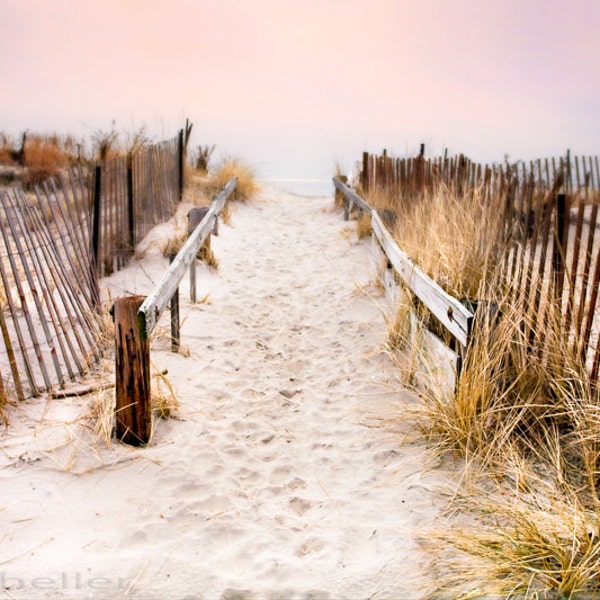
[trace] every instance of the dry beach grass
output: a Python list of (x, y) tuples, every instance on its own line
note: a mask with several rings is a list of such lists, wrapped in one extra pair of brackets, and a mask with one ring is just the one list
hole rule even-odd
[[(437, 193), (412, 201), (374, 194), (371, 203), (398, 211), (397, 241), (429, 275), (454, 296), (488, 303), (494, 310), (477, 319), (475, 341), (469, 349), (454, 391), (434, 379), (415, 389), (423, 403), (415, 410), (422, 430), (440, 455), (448, 453), (460, 458), (464, 466), (461, 477), (463, 483), (451, 505), (452, 527), (430, 534), (442, 559), (438, 564), (440, 587), (434, 597), (465, 598), (591, 598), (600, 592), (600, 506), (597, 487), (600, 455), (600, 405), (597, 388), (591, 385), (587, 372), (563, 331), (561, 313), (547, 296), (538, 309), (547, 319), (534, 318), (510, 301), (502, 282), (502, 253), (506, 251), (499, 219), (475, 193), (458, 197), (442, 187)], [(417, 312), (417, 327), (427, 330), (432, 322), (421, 305), (407, 294), (389, 330), (390, 346), (397, 348), (416, 337), (409, 314)], [(399, 359), (407, 384), (415, 380), (415, 371), (424, 367), (429, 374), (436, 372), (432, 362), (440, 360), (413, 347)], [(532, 352), (530, 331), (544, 348), (543, 353)]]

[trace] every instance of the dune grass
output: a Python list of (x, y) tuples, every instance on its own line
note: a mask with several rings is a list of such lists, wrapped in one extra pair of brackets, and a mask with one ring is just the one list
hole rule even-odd
[(48, 134), (37, 134), (25, 133), (23, 138), (16, 140), (4, 133), (0, 133), (0, 164), (12, 167), (22, 166), (23, 171), (20, 175), (25, 187), (32, 187), (50, 177), (55, 176), (58, 172), (82, 159), (82, 152), (83, 144), (70, 135)]
[(421, 401), (415, 411), (419, 425), (437, 452), (460, 457), (462, 486), (450, 508), (454, 515), (448, 529), (428, 533), (429, 542), (434, 541), (440, 557), (437, 598), (566, 598), (593, 597), (600, 592), (600, 499), (598, 495), (600, 452), (600, 400), (598, 391), (590, 382), (583, 363), (566, 341), (559, 308), (550, 297), (543, 298), (539, 313), (548, 315), (545, 320), (533, 318), (512, 302), (502, 279), (502, 265), (508, 246), (501, 213), (475, 190), (460, 197), (442, 186), (433, 193), (414, 198), (394, 197), (376, 190), (367, 200), (376, 207), (394, 210), (397, 214), (395, 238), (412, 259), (451, 295), (483, 305), (476, 319), (474, 341), (468, 349), (453, 392), (430, 377), (436, 367), (429, 364), (427, 385), (415, 385), (415, 369), (435, 359), (414, 347), (418, 329), (438, 331), (424, 308), (411, 295), (389, 324), (389, 347), (406, 349), (399, 362), (405, 368), (404, 384), (414, 388)]
[(357, 223), (357, 234), (359, 239), (366, 238), (372, 234), (372, 229), (370, 216), (366, 213), (362, 213), (359, 217)]
[(431, 534), (430, 543), (440, 551), (441, 561), (438, 565), (440, 586), (434, 597), (459, 599), (476, 598), (588, 599), (597, 598), (600, 591), (600, 538), (597, 533), (600, 513), (596, 507), (590, 508), (583, 506), (576, 495), (566, 493), (522, 466), (515, 466), (515, 474), (529, 482), (525, 490), (519, 491), (505, 487), (491, 493), (482, 486), (471, 487), (468, 494), (456, 499), (478, 517), (477, 524), (457, 526), (450, 531), (438, 531)]
[(394, 235), (401, 247), (413, 261), (448, 292), (458, 298), (476, 298), (485, 291), (485, 286), (494, 285), (496, 280), (496, 267), (507, 248), (503, 241), (502, 214), (495, 205), (485, 201), (480, 189), (468, 194), (458, 195), (441, 185), (435, 191), (416, 198), (401, 197), (382, 190), (376, 190), (367, 196), (367, 200), (374, 208), (392, 210), (396, 215)]
[(214, 172), (210, 174), (206, 185), (207, 193), (211, 196), (218, 193), (228, 181), (237, 176), (237, 184), (236, 189), (233, 195), (233, 200), (243, 202), (250, 200), (260, 189), (254, 172), (252, 168), (239, 159), (226, 158)]

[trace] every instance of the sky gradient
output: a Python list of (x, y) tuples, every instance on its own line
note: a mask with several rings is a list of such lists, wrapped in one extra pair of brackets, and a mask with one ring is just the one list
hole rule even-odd
[(462, 152), (479, 161), (557, 156), (569, 149), (576, 154), (598, 154), (600, 138), (600, 3), (596, 0), (476, 0), (167, 0), (0, 0), (0, 129), (16, 136), (25, 129), (89, 136), (98, 130), (109, 131), (114, 120), (118, 129), (135, 130), (144, 125), (158, 139), (175, 134), (188, 116), (194, 124), (191, 146), (216, 143), (218, 154), (241, 157), (263, 177), (329, 177), (338, 162), (348, 171), (364, 150), (413, 155), (423, 141), (429, 154)]

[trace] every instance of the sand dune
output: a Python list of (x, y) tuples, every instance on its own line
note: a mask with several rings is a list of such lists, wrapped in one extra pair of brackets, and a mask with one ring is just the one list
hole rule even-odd
[[(151, 356), (158, 369), (167, 369), (181, 404), (176, 419), (158, 422), (150, 448), (134, 449), (115, 444), (109, 449), (94, 445), (81, 417), (90, 399), (35, 401), (11, 411), (12, 424), (0, 442), (0, 519), (3, 532), (0, 581), (8, 598), (332, 598), (422, 598), (430, 587), (429, 558), (418, 543), (418, 533), (431, 524), (443, 502), (436, 490), (442, 475), (426, 468), (427, 453), (412, 424), (396, 419), (411, 398), (399, 388), (396, 371), (384, 350), (386, 305), (375, 282), (376, 270), (369, 241), (358, 243), (352, 228), (332, 208), (332, 198), (304, 198), (267, 189), (254, 202), (233, 207), (231, 221), (211, 243), (221, 265), (216, 273), (199, 267), (198, 295), (205, 302), (191, 306), (187, 279), (181, 288), (183, 354), (171, 354), (166, 332), (155, 341)], [(105, 281), (113, 296), (148, 292), (167, 264), (150, 242), (143, 258)], [(150, 239), (155, 242), (168, 234), (168, 226), (161, 226)]]

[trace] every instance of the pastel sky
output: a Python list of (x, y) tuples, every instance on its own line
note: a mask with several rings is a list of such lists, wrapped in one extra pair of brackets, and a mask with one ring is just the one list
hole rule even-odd
[(174, 135), (188, 116), (195, 125), (191, 145), (215, 143), (219, 153), (241, 157), (265, 177), (329, 177), (338, 162), (348, 170), (364, 150), (413, 154), (424, 141), (428, 154), (463, 152), (480, 161), (556, 156), (570, 148), (575, 154), (596, 154), (600, 149), (600, 0), (0, 0), (0, 129), (15, 135), (26, 129), (86, 135), (109, 130), (114, 119), (118, 129), (134, 130), (143, 125), (158, 138)]

